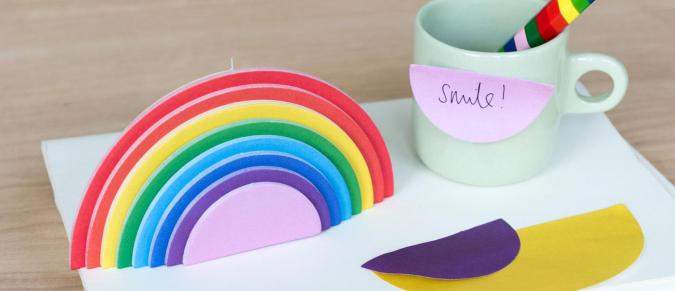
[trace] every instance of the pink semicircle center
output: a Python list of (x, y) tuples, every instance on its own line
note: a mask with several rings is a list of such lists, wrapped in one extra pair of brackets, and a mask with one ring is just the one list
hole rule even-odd
[(227, 256), (285, 242), (313, 236), (321, 232), (321, 224), (317, 211), (309, 200), (300, 192), (294, 188), (284, 184), (272, 182), (256, 182), (236, 189), (221, 198), (208, 209), (198, 221), (192, 231), (186, 245), (183, 263), (189, 265)]

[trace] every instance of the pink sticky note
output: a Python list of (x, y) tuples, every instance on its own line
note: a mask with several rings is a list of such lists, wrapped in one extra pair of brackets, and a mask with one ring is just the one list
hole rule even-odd
[(555, 88), (551, 85), (483, 74), (468, 71), (412, 64), (410, 68), (410, 82), (415, 99), (424, 114), (434, 125), (447, 134), (461, 140), (477, 143), (485, 143), (498, 141), (514, 136), (526, 128), (537, 118), (551, 98)]
[(194, 227), (187, 242), (183, 262), (187, 264), (193, 264), (242, 252), (315, 235), (321, 232), (321, 226), (318, 214), (311, 202), (299, 191), (287, 185), (273, 182), (258, 182), (241, 187), (224, 196), (207, 210)]

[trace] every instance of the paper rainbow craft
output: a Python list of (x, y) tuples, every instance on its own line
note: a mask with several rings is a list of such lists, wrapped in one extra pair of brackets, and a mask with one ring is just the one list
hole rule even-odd
[(131, 123), (95, 171), (82, 201), (73, 230), (71, 244), (71, 268), (132, 267), (190, 264), (317, 234), (371, 207), (393, 193), (393, 177), (390, 158), (381, 134), (367, 114), (356, 102), (334, 86), (308, 75), (281, 69), (250, 69), (217, 73), (190, 83), (170, 93), (147, 109)]

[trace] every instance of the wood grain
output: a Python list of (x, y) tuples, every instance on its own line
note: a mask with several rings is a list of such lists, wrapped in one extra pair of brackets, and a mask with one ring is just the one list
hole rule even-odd
[[(121, 130), (133, 117), (158, 97), (189, 80), (229, 67), (229, 57), (235, 58), (237, 67), (281, 65), (312, 73), (337, 85), (363, 102), (410, 96), (406, 69), (410, 61), (414, 12), (426, 1), (354, 0), (332, 1), (269, 1), (247, 0), (208, 1), (159, 1), (7, 0), (0, 3), (0, 194), (0, 289), (78, 290), (82, 288), (76, 272), (68, 271), (66, 235), (57, 213), (39, 149), (40, 140)], [(667, 36), (675, 25), (675, 2), (668, 0), (639, 1), (629, 0), (600, 1), (573, 25), (572, 50), (604, 52), (616, 56), (627, 65), (631, 82), (625, 102), (608, 114), (623, 136), (671, 180), (675, 182), (675, 59), (672, 55), (675, 39)], [(604, 79), (591, 76), (586, 80), (592, 91), (610, 86)]]

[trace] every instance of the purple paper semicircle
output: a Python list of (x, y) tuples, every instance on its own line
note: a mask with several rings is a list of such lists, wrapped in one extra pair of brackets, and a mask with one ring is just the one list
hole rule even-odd
[(167, 266), (171, 266), (181, 264), (183, 260), (183, 256), (186, 244), (192, 230), (204, 212), (213, 204), (223, 196), (231, 191), (248, 184), (259, 182), (275, 182), (285, 184), (293, 187), (305, 195), (314, 205), (321, 220), (321, 229), (324, 230), (330, 227), (326, 219), (329, 215), (328, 210), (322, 195), (316, 187), (304, 178), (293, 172), (278, 168), (250, 168), (233, 174), (231, 178), (225, 179), (207, 192), (189, 209), (175, 230), (169, 246), (167, 258)]
[(412, 275), (436, 279), (454, 280), (478, 277), (488, 275), (498, 271), (509, 265), (518, 255), (520, 248), (520, 240), (516, 231), (502, 219), (500, 219), (436, 240), (406, 247), (398, 250), (381, 255), (363, 264), (364, 268), (383, 273)]

